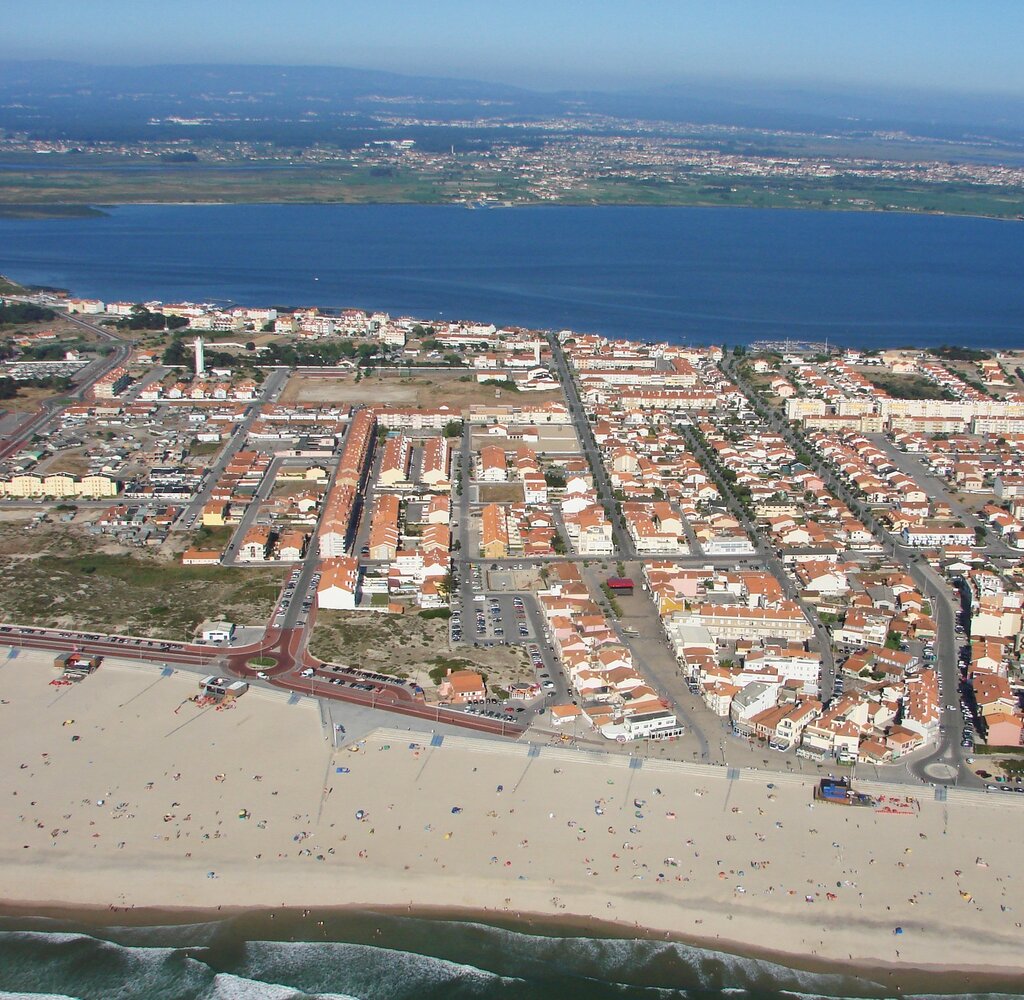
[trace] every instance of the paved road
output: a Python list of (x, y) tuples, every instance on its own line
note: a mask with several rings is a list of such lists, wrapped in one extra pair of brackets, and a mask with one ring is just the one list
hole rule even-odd
[[(300, 694), (343, 701), (414, 717), (442, 722), (473, 731), (518, 738), (525, 730), (513, 722), (476, 717), (424, 704), (404, 682), (373, 681), (369, 691), (329, 682), (331, 677), (342, 677), (370, 685), (367, 678), (355, 672), (332, 671), (304, 651), (305, 637), (302, 629), (269, 629), (261, 642), (243, 647), (213, 647), (190, 643), (171, 643), (127, 637), (72, 634), (59, 630), (2, 626), (0, 645), (51, 652), (81, 651), (103, 656), (145, 661), (159, 665), (241, 677), (252, 683), (264, 683)], [(248, 661), (259, 656), (276, 658), (278, 664), (266, 670), (268, 681), (260, 681), (256, 676), (258, 668), (249, 666)], [(313, 668), (316, 672), (312, 678), (301, 677), (301, 669)]]
[[(639, 589), (630, 597), (618, 597), (617, 602), (624, 613), (621, 620), (613, 612), (600, 586), (602, 581), (597, 568), (586, 568), (583, 574), (622, 644), (630, 650), (635, 665), (650, 685), (676, 715), (678, 722), (686, 728), (686, 734), (680, 742), (696, 751), (695, 759), (704, 762), (710, 761), (710, 733), (717, 721), (700, 701), (691, 694), (679, 671), (679, 665), (663, 632), (655, 604), (645, 592)], [(642, 575), (642, 562), (626, 563), (627, 573), (639, 580)], [(626, 628), (637, 635), (626, 635)]]
[(142, 378), (127, 388), (121, 398), (124, 404), (135, 403), (144, 389), (160, 381), (174, 369), (155, 364)]
[(288, 376), (287, 369), (274, 369), (264, 381), (259, 398), (246, 407), (243, 417), (226, 445), (221, 449), (215, 462), (207, 471), (203, 484), (195, 496), (184, 508), (180, 516), (173, 526), (173, 530), (186, 530), (201, 513), (220, 477), (229, 462), (245, 443), (251, 426), (259, 412), (262, 403), (276, 397)]
[(986, 534), (985, 554), (995, 557), (1009, 557), (1020, 558), (1021, 551), (1012, 548), (993, 536), (991, 529), (979, 519), (973, 510), (955, 497), (944, 480), (933, 474), (920, 456), (903, 452), (892, 443), (885, 434), (866, 434), (865, 437), (886, 454), (898, 469), (915, 480), (932, 500), (947, 504), (958, 517), (971, 529), (983, 529)]
[(95, 325), (70, 314), (66, 317), (71, 323), (97, 334), (100, 338), (116, 345), (109, 355), (96, 359), (76, 374), (76, 388), (64, 396), (44, 401), (36, 412), (30, 416), (9, 436), (7, 441), (0, 449), (0, 458), (5, 458), (15, 453), (34, 435), (47, 425), (70, 401), (81, 400), (97, 381), (116, 367), (126, 365), (133, 349), (133, 344), (122, 339), (108, 329)]
[[(758, 562), (778, 579), (786, 597), (799, 605), (814, 631), (817, 647), (821, 660), (819, 687), (821, 694), (826, 697), (833, 689), (835, 673), (835, 661), (830, 634), (818, 617), (816, 611), (800, 598), (798, 589), (785, 567), (745, 508), (737, 499), (730, 486), (719, 473), (716, 460), (710, 454), (692, 428), (686, 427), (684, 433), (691, 450), (712, 478), (733, 516), (737, 518), (746, 531), (756, 549)], [(734, 568), (737, 561), (734, 557), (730, 568)]]
[[(276, 563), (263, 563), (239, 562), (238, 555), (246, 535), (254, 523), (260, 523), (258, 519), (261, 506), (268, 498), (272, 492), (281, 468), (286, 464), (293, 467), (320, 463), (323, 459), (295, 459), (277, 455), (272, 461), (252, 500), (239, 520), (222, 561), (223, 565), (252, 567), (253, 565), (272, 566)], [(278, 563), (276, 565), (289, 565)]]
[[(645, 560), (699, 568), (706, 566), (727, 569), (734, 569), (738, 566), (763, 566), (764, 554), (734, 555), (676, 555), (659, 553), (642, 556)], [(558, 555), (539, 557), (512, 556), (505, 558), (493, 558), (469, 556), (464, 559), (465, 563), (495, 568), (514, 568), (530, 563), (540, 565), (562, 562), (587, 563), (606, 561), (614, 562), (623, 558), (613, 552), (605, 555)]]
[[(983, 787), (984, 783), (963, 760), (964, 754), (959, 744), (963, 726), (960, 708), (958, 648), (960, 644), (955, 633), (956, 614), (960, 609), (959, 591), (954, 597), (949, 583), (922, 560), (910, 562), (910, 569), (916, 584), (931, 602), (937, 625), (936, 647), (937, 665), (942, 685), (940, 711), (944, 728), (934, 749), (926, 755), (915, 759), (911, 771), (922, 780), (945, 784), (958, 784), (967, 787)], [(948, 704), (955, 706), (950, 711), (944, 707)]]
[(594, 472), (594, 485), (612, 526), (615, 553), (612, 558), (635, 558), (637, 554), (632, 539), (622, 526), (617, 510), (617, 504), (592, 429), (581, 401), (575, 381), (563, 348), (556, 335), (552, 334), (548, 337), (559, 378), (567, 399), (580, 445)]
[[(458, 549), (454, 561), (458, 579), (458, 601), (465, 616), (473, 606), (473, 585), (471, 565), (474, 561), (470, 525), (470, 483), (472, 471), (471, 432), (469, 426), (464, 426), (459, 448), (453, 456), (453, 481), (461, 483), (461, 491), (456, 495), (452, 539), (453, 547), (458, 540)], [(464, 619), (464, 627), (468, 627), (468, 621)], [(458, 477), (461, 470), (461, 481)]]

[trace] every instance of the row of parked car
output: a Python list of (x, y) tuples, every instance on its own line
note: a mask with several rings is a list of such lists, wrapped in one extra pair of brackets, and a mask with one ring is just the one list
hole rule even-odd
[[(301, 572), (297, 567), (290, 575), (283, 592), (273, 624), (278, 627), (283, 624), (286, 613), (297, 596), (296, 591)], [(301, 612), (296, 624), (301, 626), (305, 624), (306, 618), (312, 608), (313, 603), (316, 598), (317, 587), (321, 578), (321, 574), (316, 572), (313, 576), (301, 603)]]
[(15, 631), (24, 635), (34, 634), (72, 639), (78, 641), (93, 641), (97, 642), (129, 644), (139, 647), (152, 648), (162, 650), (169, 650), (173, 648), (184, 649), (187, 644), (183, 643), (141, 639), (134, 637), (38, 628), (22, 628), (16, 629), (11, 626), (0, 626), (0, 633), (9, 633)]
[(478, 705), (470, 705), (465, 710), (466, 714), (474, 715), (496, 719), (501, 719), (517, 713), (522, 713), (526, 710), (524, 706), (519, 706), (505, 705), (502, 711), (488, 708)]

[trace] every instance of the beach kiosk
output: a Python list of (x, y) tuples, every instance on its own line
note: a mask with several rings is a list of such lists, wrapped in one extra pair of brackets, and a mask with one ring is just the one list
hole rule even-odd
[(212, 698), (220, 702), (235, 700), (247, 691), (249, 687), (247, 682), (240, 680), (230, 680), (213, 674), (202, 679), (199, 684), (200, 691), (203, 697)]
[(102, 661), (102, 657), (95, 655), (91, 656), (80, 652), (60, 653), (54, 660), (54, 667), (62, 672), (60, 681), (76, 683), (95, 672)]

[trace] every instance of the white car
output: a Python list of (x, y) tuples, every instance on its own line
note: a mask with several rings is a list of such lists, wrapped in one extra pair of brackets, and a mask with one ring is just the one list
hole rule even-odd
[(262, 671), (258, 671), (256, 677), (262, 680), (268, 680), (269, 676), (266, 672)]

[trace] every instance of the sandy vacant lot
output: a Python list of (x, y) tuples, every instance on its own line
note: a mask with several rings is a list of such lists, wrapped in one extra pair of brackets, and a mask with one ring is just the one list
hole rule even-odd
[(489, 687), (504, 687), (510, 683), (531, 680), (532, 672), (525, 649), (518, 645), (483, 647), (461, 644), (453, 652), (448, 641), (448, 623), (445, 618), (423, 619), (415, 610), (403, 615), (366, 612), (320, 611), (317, 616), (309, 651), (319, 658), (407, 677), (421, 683), (430, 698), (436, 689), (427, 673), (438, 667), (457, 669), (475, 669), (486, 675)]
[(184, 567), (175, 558), (170, 544), (154, 549), (125, 548), (107, 538), (86, 536), (77, 522), (71, 526), (46, 524), (29, 530), (15, 522), (0, 523), (0, 621), (33, 626), (72, 628), (172, 639), (190, 639), (198, 623), (206, 618), (223, 618), (241, 624), (261, 624), (269, 618), (285, 574), (281, 569), (232, 569), (224, 567)]
[(408, 377), (396, 375), (374, 375), (362, 378), (357, 384), (354, 374), (324, 376), (292, 375), (281, 396), (281, 403), (381, 403), (389, 405), (435, 407), (443, 403), (464, 408), (474, 404), (500, 402), (513, 405), (517, 402), (543, 402), (563, 398), (561, 391), (537, 392), (524, 394), (497, 390), (492, 386), (476, 383), (475, 377), (456, 370), (451, 373), (436, 372)]
[[(564, 455), (577, 455), (580, 451), (578, 439), (573, 425), (537, 424), (538, 441), (529, 443), (530, 448), (553, 465), (558, 465)], [(508, 441), (488, 433), (486, 429), (481, 426), (473, 429), (471, 440), (471, 447), (476, 450), (488, 444), (504, 444), (508, 447)], [(510, 424), (509, 428), (510, 434), (515, 435), (526, 425), (518, 424)]]
[(480, 504), (500, 503), (498, 504), (522, 503), (524, 496), (522, 483), (480, 483), (477, 487), (477, 498)]

